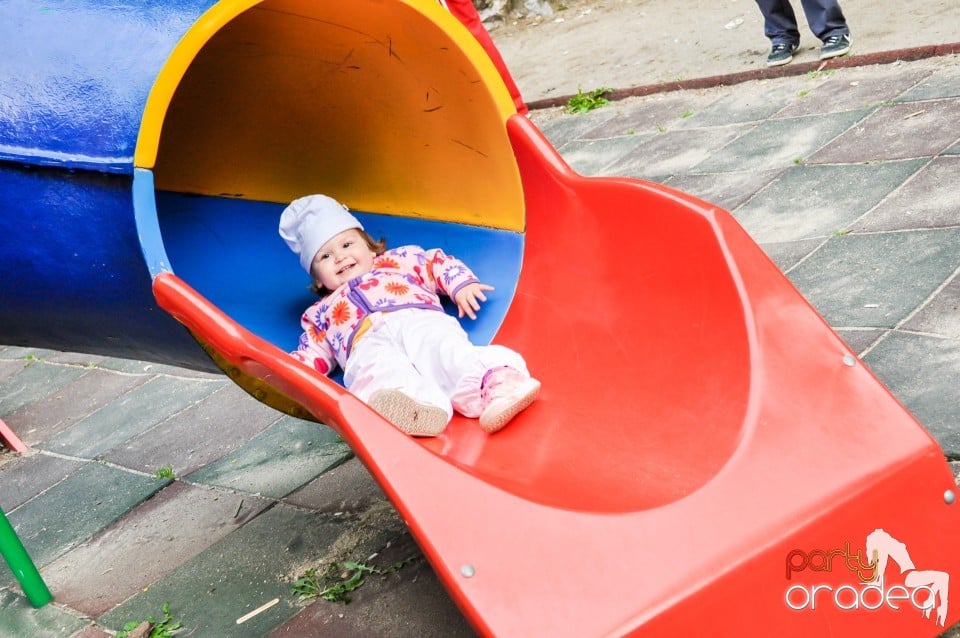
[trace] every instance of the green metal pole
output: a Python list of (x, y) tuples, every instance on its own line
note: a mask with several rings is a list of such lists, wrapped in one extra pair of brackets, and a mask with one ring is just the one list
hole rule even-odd
[(38, 609), (52, 600), (52, 595), (44, 582), (22, 543), (3, 511), (0, 509), (0, 551), (19, 583), (30, 603)]

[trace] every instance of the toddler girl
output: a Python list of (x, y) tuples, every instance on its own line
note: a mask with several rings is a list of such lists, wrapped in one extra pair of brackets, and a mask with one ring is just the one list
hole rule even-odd
[(480, 426), (488, 433), (496, 432), (535, 400), (541, 384), (530, 376), (522, 356), (500, 345), (475, 346), (457, 320), (444, 312), (438, 295), (443, 293), (455, 301), (460, 316), (474, 318), (491, 287), (482, 283), (464, 263), (436, 248), (427, 250), (413, 245), (387, 250), (383, 241), (375, 242), (345, 206), (325, 195), (311, 195), (293, 201), (281, 214), (279, 232), (312, 279), (321, 299), (307, 309), (300, 320), (304, 331), (292, 356), (326, 375), (338, 364), (343, 368), (345, 387), (407, 434), (435, 436), (443, 431), (455, 410), (467, 417), (479, 417)]

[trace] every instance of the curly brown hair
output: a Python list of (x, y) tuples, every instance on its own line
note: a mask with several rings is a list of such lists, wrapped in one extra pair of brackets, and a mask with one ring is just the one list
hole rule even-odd
[[(378, 256), (382, 255), (386, 251), (387, 247), (386, 238), (381, 238), (375, 241), (372, 236), (362, 229), (357, 229), (363, 239), (366, 243), (367, 247)], [(310, 290), (321, 298), (329, 295), (332, 291), (323, 286), (318, 283), (318, 278), (313, 274), (311, 268), (311, 277), (314, 281), (310, 286)]]

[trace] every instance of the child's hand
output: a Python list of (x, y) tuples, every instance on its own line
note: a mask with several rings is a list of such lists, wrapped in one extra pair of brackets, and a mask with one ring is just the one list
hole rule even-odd
[(465, 285), (456, 292), (454, 300), (458, 308), (459, 313), (457, 317), (462, 318), (465, 314), (472, 319), (476, 319), (476, 313), (480, 308), (480, 301), (488, 301), (483, 291), (493, 291), (494, 287), (478, 282)]

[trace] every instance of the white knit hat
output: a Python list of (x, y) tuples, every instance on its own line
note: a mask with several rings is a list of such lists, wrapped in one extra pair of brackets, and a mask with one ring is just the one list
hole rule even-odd
[(362, 230), (363, 226), (359, 222), (349, 211), (347, 207), (328, 196), (316, 194), (299, 198), (290, 203), (282, 213), (279, 225), (279, 233), (293, 252), (297, 253), (302, 267), (309, 273), (314, 256), (325, 243), (338, 234), (346, 230), (354, 228)]

